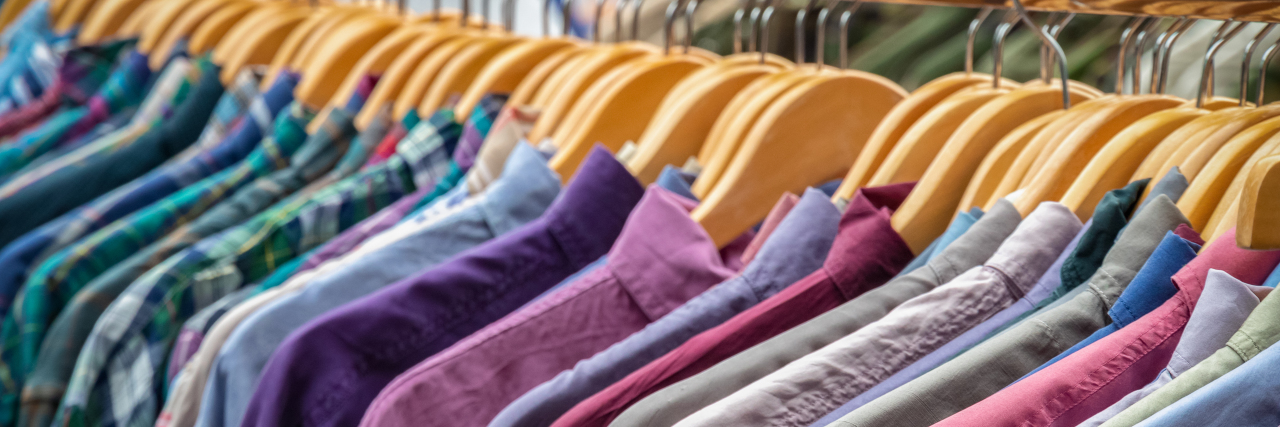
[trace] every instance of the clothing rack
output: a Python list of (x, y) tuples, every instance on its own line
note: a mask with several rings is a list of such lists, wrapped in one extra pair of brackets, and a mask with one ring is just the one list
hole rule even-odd
[[(1064, 12), (1115, 15), (1132, 15), (1164, 17), (1182, 17), (1202, 19), (1271, 22), (1280, 21), (1280, 3), (1269, 1), (1192, 0), (1025, 0), (1021, 2), (1027, 10), (1035, 12)], [(885, 3), (945, 6), (1013, 8), (1013, 1), (971, 0), (875, 0)]]

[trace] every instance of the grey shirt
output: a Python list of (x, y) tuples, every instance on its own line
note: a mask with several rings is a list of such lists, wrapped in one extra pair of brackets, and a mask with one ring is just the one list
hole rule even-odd
[(907, 275), (899, 277), (842, 305), (719, 363), (703, 372), (672, 385), (639, 401), (616, 418), (610, 426), (670, 426), (696, 411), (707, 406), (790, 363), (879, 319), (900, 304), (950, 281), (964, 272), (985, 262), (1021, 221), (1021, 217), (1011, 203), (1001, 199), (992, 210), (981, 217), (970, 229), (924, 266)]
[(848, 414), (836, 422), (837, 426), (926, 426), (937, 422), (991, 395), (1074, 345), (1109, 323), (1108, 310), (1143, 265), (1167, 232), (1188, 221), (1167, 196), (1157, 196), (1123, 231), (1095, 274), (1082, 287), (1080, 292), (1058, 307), (1045, 311), (992, 338), (922, 376)]

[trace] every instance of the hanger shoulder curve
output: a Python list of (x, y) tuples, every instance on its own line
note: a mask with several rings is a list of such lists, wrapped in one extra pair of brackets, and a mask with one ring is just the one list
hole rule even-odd
[[(135, 25), (140, 28), (143, 17), (152, 15), (153, 11), (161, 6), (161, 2), (146, 0), (102, 0), (93, 7), (82, 26), (80, 32), (76, 36), (76, 41), (81, 45), (89, 45), (98, 43), (119, 32), (125, 31), (125, 22), (134, 21), (130, 26)], [(126, 31), (133, 32), (131, 28)]]
[[(424, 62), (429, 55), (449, 41), (459, 36), (459, 32), (450, 30), (438, 29), (415, 40), (390, 63), (355, 120), (357, 128), (364, 129), (372, 123), (380, 109), (386, 104), (394, 104), (419, 68), (419, 64)], [(395, 116), (396, 120), (403, 117), (402, 113)]]
[(530, 141), (540, 141), (552, 135), (590, 86), (612, 70), (632, 61), (637, 61), (644, 56), (657, 54), (655, 47), (631, 43), (625, 43), (618, 45), (598, 48), (586, 54), (572, 64), (573, 68), (564, 70), (553, 83), (557, 86), (544, 88), (548, 97), (544, 108), (529, 135)]
[(1247, 183), (1237, 202), (1233, 204), (1238, 212), (1236, 222), (1236, 240), (1238, 245), (1245, 248), (1267, 250), (1280, 248), (1280, 194), (1276, 192), (1280, 187), (1280, 156), (1273, 155), (1262, 159), (1247, 171)]
[[(466, 91), (478, 74), (488, 63), (505, 50), (513, 46), (518, 46), (524, 40), (511, 37), (493, 37), (472, 44), (463, 49), (442, 68), (436, 78), (432, 81), (423, 97), (418, 104), (417, 110), (429, 114), (446, 105), (451, 96), (459, 95)], [(465, 117), (469, 115), (470, 111), (457, 111), (455, 115)]]
[(961, 124), (987, 103), (1012, 90), (1005, 87), (998, 89), (985, 87), (978, 90), (961, 91), (945, 99), (925, 114), (907, 129), (899, 141), (888, 154), (866, 185), (877, 186), (900, 182), (915, 181), (919, 179), (945, 143)]
[(556, 70), (577, 58), (585, 51), (585, 47), (576, 44), (557, 51), (538, 63), (518, 85), (512, 90), (511, 95), (508, 99), (508, 105), (542, 107), (534, 99), (540, 88), (547, 84)]
[[(464, 113), (471, 111), (486, 94), (495, 92), (510, 93), (539, 65), (554, 54), (578, 44), (568, 39), (530, 39), (508, 48), (497, 55), (481, 69), (475, 79), (466, 89), (459, 101), (457, 110)], [(464, 122), (467, 114), (459, 114), (454, 117), (459, 123)]]
[(1026, 163), (1021, 171), (1015, 171), (1016, 161), (1022, 154), (1032, 139), (1046, 126), (1063, 114), (1066, 110), (1055, 110), (1020, 125), (1002, 138), (990, 152), (986, 155), (966, 187), (957, 211), (966, 211), (972, 208), (989, 209), (987, 201), (992, 200), (1006, 174), (1016, 173), (1020, 176), (1030, 164)]
[(1268, 141), (1280, 133), (1280, 117), (1272, 117), (1256, 124), (1242, 131), (1223, 144), (1198, 172), (1177, 203), (1178, 207), (1187, 217), (1194, 228), (1201, 229), (1206, 226), (1218, 204), (1222, 202), (1227, 190), (1235, 176), (1245, 169), (1246, 162)]

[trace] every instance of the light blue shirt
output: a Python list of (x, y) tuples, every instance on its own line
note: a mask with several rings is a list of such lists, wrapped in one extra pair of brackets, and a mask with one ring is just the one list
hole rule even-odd
[(958, 214), (942, 235), (937, 238), (932, 242), (904, 268), (898, 274), (895, 278), (908, 274), (918, 268), (922, 267), (968, 230), (982, 216), (983, 212), (980, 208), (974, 208), (969, 211)]
[(840, 214), (827, 195), (817, 189), (809, 189), (763, 244), (759, 253), (741, 274), (715, 286), (638, 332), (531, 390), (508, 406), (495, 417), (489, 426), (548, 426), (575, 405), (680, 345), (693, 336), (717, 325), (773, 295), (821, 267), (832, 244), (839, 224)]
[(1275, 368), (1280, 365), (1280, 345), (1272, 345), (1252, 359), (1153, 415), (1137, 425), (1137, 427), (1208, 427), (1269, 426), (1280, 425), (1280, 378), (1280, 371)]
[(275, 350), (291, 333), (310, 321), (337, 307), (375, 292), (404, 278), (413, 276), (457, 254), (517, 228), (539, 217), (560, 193), (560, 179), (547, 165), (544, 155), (526, 144), (519, 144), (507, 160), (503, 175), (488, 187), (473, 204), (461, 206), (402, 239), (364, 255), (356, 262), (314, 279), (302, 290), (273, 302), (248, 317), (228, 338), (212, 367), (196, 425), (205, 427), (240, 425), (262, 370)]

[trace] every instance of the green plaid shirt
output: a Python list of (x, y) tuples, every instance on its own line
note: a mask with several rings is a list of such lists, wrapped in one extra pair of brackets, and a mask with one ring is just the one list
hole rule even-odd
[[(462, 127), (454, 122), (452, 112), (445, 109), (418, 126), (385, 164), (374, 166), (309, 195), (290, 197), (245, 223), (205, 239), (171, 257), (133, 283), (104, 313), (80, 352), (67, 392), (55, 416), (54, 425), (139, 425), (155, 419), (160, 401), (157, 395), (164, 383), (163, 364), (182, 323), (204, 307), (258, 279), (300, 254), (316, 246), (422, 185), (433, 185), (445, 172)], [(151, 389), (137, 385), (152, 384)]]
[(301, 108), (292, 108), (277, 118), (273, 136), (265, 139), (248, 157), (236, 165), (179, 191), (107, 227), (56, 253), (35, 269), (0, 329), (4, 347), (0, 352), (0, 372), (6, 372), (9, 379), (20, 385), (20, 373), (27, 373), (34, 364), (47, 328), (65, 305), (91, 280), (181, 225), (192, 220), (252, 181), (288, 164), (288, 159), (306, 139), (305, 126), (313, 114)]

